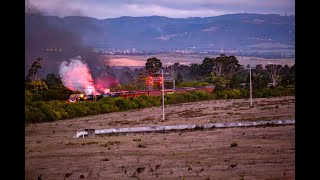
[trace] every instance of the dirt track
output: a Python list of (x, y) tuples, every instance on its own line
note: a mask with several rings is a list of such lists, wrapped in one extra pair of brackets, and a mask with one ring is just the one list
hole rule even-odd
[[(35, 179), (41, 174), (42, 179), (62, 179), (66, 176), (70, 179), (121, 179), (139, 178), (144, 179), (153, 179), (157, 177), (161, 179), (266, 179), (279, 179), (283, 178), (294, 179), (295, 161), (295, 133), (294, 126), (284, 126), (274, 127), (217, 129), (209, 130), (182, 132), (134, 134), (118, 135), (80, 139), (71, 139), (76, 131), (83, 128), (91, 128), (132, 127), (153, 125), (196, 124), (215, 122), (248, 121), (288, 119), (295, 119), (295, 97), (283, 97), (279, 98), (268, 98), (254, 99), (254, 108), (249, 109), (249, 100), (216, 100), (168, 106), (166, 110), (166, 121), (161, 121), (161, 108), (157, 107), (131, 111), (114, 113), (60, 121), (49, 123), (26, 125), (25, 172), (26, 179)], [(229, 147), (233, 143), (237, 143), (237, 147)]]

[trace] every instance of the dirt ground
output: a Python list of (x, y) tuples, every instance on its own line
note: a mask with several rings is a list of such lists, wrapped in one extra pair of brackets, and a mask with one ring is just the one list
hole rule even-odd
[(223, 122), (295, 119), (295, 97), (264, 98), (254, 99), (252, 109), (248, 99), (228, 100), (215, 100), (180, 104), (166, 106), (166, 120), (162, 121), (162, 107), (156, 107), (139, 110), (127, 111), (46, 123), (27, 125), (25, 131), (25, 175), (26, 179), (70, 179), (178, 179), (295, 179), (295, 126), (257, 127), (214, 129), (181, 132), (149, 133), (113, 135), (74, 139), (72, 138), (78, 130), (86, 128), (104, 129), (104, 128), (186, 124), (198, 124)]

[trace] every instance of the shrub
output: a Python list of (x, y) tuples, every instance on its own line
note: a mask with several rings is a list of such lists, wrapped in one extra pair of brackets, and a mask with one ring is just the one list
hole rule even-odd
[(198, 101), (198, 97), (196, 93), (195, 92), (192, 92), (184, 94), (186, 99), (187, 99), (188, 102), (193, 102)]
[(213, 85), (207, 82), (191, 81), (193, 82), (184, 82), (180, 83), (177, 87), (187, 87), (202, 86), (208, 86)]
[(226, 90), (227, 95), (227, 99), (237, 99), (241, 97), (241, 93), (240, 90), (235, 89), (233, 90)]
[(164, 96), (167, 97), (168, 101), (168, 104), (174, 104), (188, 102), (188, 100), (186, 98), (184, 93), (174, 93), (176, 94), (171, 94)]
[[(162, 102), (162, 96), (148, 96), (144, 95), (134, 98), (128, 98), (128, 99), (121, 97), (114, 98), (108, 97), (102, 97), (99, 101), (89, 102), (70, 103), (66, 101), (55, 100), (51, 101), (41, 101), (42, 96), (38, 93), (32, 93), (26, 89), (25, 94), (25, 123), (29, 123), (51, 121), (63, 119), (80, 117), (88, 115), (93, 115), (97, 114), (114, 112), (147, 107), (157, 106), (161, 106)], [(165, 104), (173, 104), (206, 100), (215, 99), (223, 99), (248, 98), (249, 94), (249, 90), (245, 88), (236, 89), (216, 91), (216, 90), (211, 93), (208, 92), (198, 91), (183, 93), (165, 94)], [(285, 87), (279, 87), (256, 89), (252, 91), (255, 98), (264, 97), (295, 95), (295, 85)]]
[(225, 91), (216, 91), (215, 93), (217, 94), (217, 98), (220, 99), (227, 99), (228, 97), (227, 92)]
[(117, 108), (118, 106), (119, 110), (127, 110), (128, 108), (128, 104), (126, 100), (127, 99), (125, 99), (122, 97), (116, 97), (114, 102)]
[(249, 90), (242, 88), (240, 90), (241, 98), (247, 98), (251, 95), (249, 95)]
[(272, 91), (268, 88), (264, 88), (260, 90), (261, 92), (262, 97), (271, 97), (272, 95)]
[(263, 96), (262, 92), (260, 91), (262, 90), (256, 90), (252, 92), (254, 98), (262, 98)]

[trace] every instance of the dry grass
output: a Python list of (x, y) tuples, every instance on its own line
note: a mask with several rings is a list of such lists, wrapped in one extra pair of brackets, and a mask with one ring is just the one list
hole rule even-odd
[[(157, 120), (158, 125), (189, 124), (200, 124), (212, 121), (221, 122), (228, 122), (244, 120), (275, 119), (294, 119), (294, 97), (284, 97), (282, 98), (254, 99), (254, 108), (248, 108), (249, 100), (230, 100), (208, 101), (181, 104), (176, 106), (168, 106), (166, 112), (171, 114), (166, 121), (161, 122), (161, 115), (162, 111), (160, 107), (149, 108), (128, 112), (120, 112), (82, 118), (60, 121), (51, 123), (33, 124), (26, 126), (25, 137), (25, 175), (26, 179), (37, 179), (41, 173), (41, 179), (63, 179), (67, 175), (69, 179), (128, 179), (132, 178), (151, 179), (250, 179), (283, 179), (284, 175), (288, 179), (295, 179), (295, 126), (283, 126), (252, 128), (234, 128), (220, 129), (216, 128), (197, 131), (169, 132), (163, 133), (125, 134), (117, 135), (72, 139), (77, 130), (84, 128), (106, 128), (145, 126), (153, 126)], [(275, 107), (276, 105), (280, 108), (260, 109), (264, 107)], [(238, 147), (230, 147), (233, 142), (237, 143)], [(185, 113), (189, 115), (184, 117), (178, 116)], [(213, 120), (212, 116), (219, 116)], [(197, 114), (194, 118), (191, 114)], [(105, 127), (99, 125), (105, 123)]]

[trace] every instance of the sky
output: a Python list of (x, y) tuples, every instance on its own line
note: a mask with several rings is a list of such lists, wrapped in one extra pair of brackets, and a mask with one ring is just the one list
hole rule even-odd
[(36, 9), (45, 15), (50, 15), (62, 17), (69, 16), (86, 16), (101, 19), (114, 18), (124, 16), (131, 16), (135, 17), (146, 16), (163, 16), (175, 18), (198, 17), (204, 17), (217, 16), (226, 14), (247, 13), (270, 14), (290, 15), (295, 13), (295, 0), (25, 0), (26, 9)]

